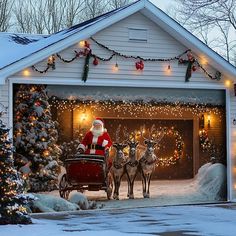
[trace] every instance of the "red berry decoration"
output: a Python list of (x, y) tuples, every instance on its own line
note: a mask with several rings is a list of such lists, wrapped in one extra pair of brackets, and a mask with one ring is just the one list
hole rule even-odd
[(84, 45), (86, 48), (90, 48), (90, 45), (86, 40)]
[(191, 52), (188, 52), (187, 55), (187, 57), (189, 61), (193, 61), (194, 59), (194, 58)]
[(141, 69), (140, 68), (140, 64), (141, 63), (137, 62), (135, 64), (137, 70)]
[(197, 67), (196, 66), (192, 66), (192, 70), (195, 71), (197, 70)]
[(96, 65), (94, 66), (98, 65), (99, 62), (97, 58), (95, 57), (93, 61), (93, 65)]
[(144, 68), (144, 64), (142, 60), (141, 59), (139, 63), (140, 67), (140, 70), (143, 70)]

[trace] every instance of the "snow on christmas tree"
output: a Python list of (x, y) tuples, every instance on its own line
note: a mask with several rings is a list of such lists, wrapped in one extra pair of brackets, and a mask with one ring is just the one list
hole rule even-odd
[[(8, 130), (0, 119), (0, 224), (28, 224), (32, 223), (30, 218), (27, 213), (25, 206), (30, 198), (23, 194), (23, 183), (18, 174), (16, 169), (14, 167), (13, 157), (12, 152), (13, 154), (13, 149), (11, 140), (9, 140), (8, 136), (9, 128)], [(1, 118), (1, 112), (0, 115)]]
[(59, 147), (56, 145), (58, 134), (56, 127), (56, 122), (53, 121), (47, 94), (46, 94), (44, 85), (20, 85), (15, 97), (14, 118), (14, 146), (15, 144), (17, 154), (20, 154), (16, 164), (28, 179), (29, 186), (29, 191), (33, 192), (46, 191), (51, 191), (57, 188), (58, 180), (58, 176), (60, 169), (58, 162), (61, 151)]

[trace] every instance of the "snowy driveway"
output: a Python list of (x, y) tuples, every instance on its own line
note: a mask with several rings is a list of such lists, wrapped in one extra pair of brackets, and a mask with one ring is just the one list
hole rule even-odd
[(94, 235), (98, 236), (103, 235), (115, 236), (116, 235), (149, 235), (172, 236), (188, 235), (215, 236), (235, 236), (236, 228), (236, 209), (234, 205), (229, 207), (225, 204), (223, 205), (193, 206), (180, 206), (154, 207), (130, 209), (119, 209), (99, 210), (81, 211), (77, 213), (62, 213), (34, 215), (34, 224), (26, 226), (0, 226), (1, 236), (63, 236), (81, 235), (80, 236)]

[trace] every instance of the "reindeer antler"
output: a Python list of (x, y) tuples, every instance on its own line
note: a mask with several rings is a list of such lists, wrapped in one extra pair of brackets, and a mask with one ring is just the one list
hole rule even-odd
[(130, 139), (130, 135), (126, 126), (124, 126), (123, 129), (124, 140), (123, 143), (125, 143), (129, 141)]
[(115, 139), (116, 143), (119, 143), (120, 139), (119, 133), (120, 133), (121, 128), (121, 124), (119, 124), (115, 133)]

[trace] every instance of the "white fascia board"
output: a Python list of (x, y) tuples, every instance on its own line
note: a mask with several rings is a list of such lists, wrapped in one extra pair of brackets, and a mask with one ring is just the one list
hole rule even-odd
[(0, 84), (5, 82), (5, 78), (22, 70), (23, 69), (35, 64), (51, 55), (63, 50), (68, 47), (75, 44), (79, 41), (90, 37), (105, 28), (131, 15), (135, 13), (144, 7), (144, 1), (140, 1), (133, 5), (102, 20), (98, 22), (91, 26), (84, 29), (79, 32), (72, 35), (46, 48), (34, 53), (30, 56), (19, 61), (5, 68), (0, 71), (1, 76), (0, 79)]
[(13, 77), (8, 79), (11, 83), (15, 83), (22, 84), (20, 83), (29, 84), (37, 84), (60, 85), (67, 85), (90, 86), (101, 86), (108, 87), (106, 86), (122, 87), (126, 87), (161, 88), (168, 88), (191, 89), (203, 89), (223, 90), (227, 89), (224, 84), (202, 84), (191, 82), (186, 83), (186, 82), (181, 83), (177, 82), (171, 82), (171, 83), (168, 81), (166, 82), (149, 79), (145, 79), (145, 81), (141, 80), (126, 79), (122, 80), (113, 79), (107, 80), (109, 79), (89, 79), (85, 82), (84, 82), (80, 79), (68, 79), (70, 78), (57, 80), (50, 78), (36, 78), (38, 79), (30, 78), (26, 78), (22, 79), (21, 77), (17, 78), (18, 77)]
[(219, 70), (227, 71), (225, 72), (235, 79), (236, 81), (236, 68), (232, 65), (203, 43), (196, 37), (189, 32), (184, 28), (163, 12), (157, 8), (151, 3), (147, 1), (145, 5), (145, 8), (150, 12), (145, 12), (147, 17), (150, 13), (150, 18), (153, 20), (171, 35), (190, 49), (192, 49), (197, 52), (205, 54), (208, 57), (216, 64), (212, 66), (214, 66)]

